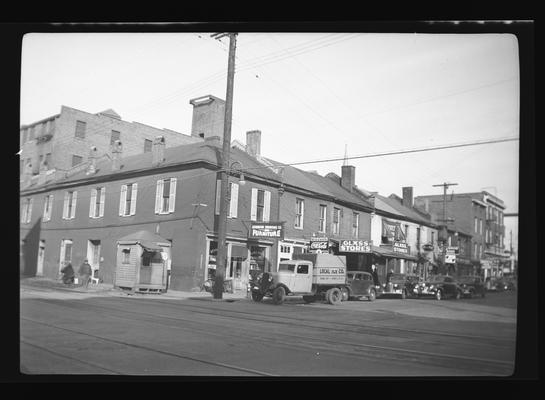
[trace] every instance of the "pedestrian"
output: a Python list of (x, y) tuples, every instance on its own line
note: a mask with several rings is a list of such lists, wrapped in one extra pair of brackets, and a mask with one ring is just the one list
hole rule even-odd
[(375, 287), (376, 286), (380, 286), (380, 282), (377, 269), (376, 264), (372, 264), (372, 274)]
[(391, 292), (393, 288), (393, 284), (391, 282), (391, 278), (394, 273), (393, 268), (392, 270), (391, 268), (386, 277), (386, 284), (389, 292)]
[(59, 271), (63, 274), (62, 279), (63, 283), (65, 284), (69, 284), (74, 283), (74, 279), (75, 273), (74, 275), (74, 270), (71, 263), (68, 261), (64, 261), (64, 267)]
[(80, 275), (81, 279), (81, 285), (85, 287), (87, 290), (90, 279), (91, 274), (92, 276), (92, 269), (86, 258), (78, 270), (78, 274)]

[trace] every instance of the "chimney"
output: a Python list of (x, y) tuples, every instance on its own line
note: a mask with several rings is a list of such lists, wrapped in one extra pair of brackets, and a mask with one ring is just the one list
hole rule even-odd
[(122, 144), (120, 140), (116, 140), (112, 145), (112, 171), (119, 171), (121, 168), (121, 166)]
[(192, 99), (189, 101), (193, 108), (191, 135), (193, 137), (198, 137), (204, 139), (213, 136), (219, 136), (222, 141), (223, 137), (225, 112), (225, 101), (209, 94), (201, 97)]
[(88, 166), (86, 174), (87, 175), (95, 174), (96, 172), (96, 166), (97, 150), (96, 146), (91, 146), (88, 158)]
[(156, 166), (160, 164), (165, 161), (165, 149), (166, 145), (164, 136), (158, 136), (154, 139), (152, 147), (152, 166)]
[(343, 165), (342, 167), (341, 182), (341, 186), (348, 190), (352, 193), (355, 183), (355, 167), (353, 166), (347, 165)]
[(402, 198), (403, 196), (402, 204), (407, 207), (413, 207), (413, 187), (402, 187)]
[(248, 131), (246, 134), (246, 152), (251, 155), (255, 157), (256, 156), (260, 156), (261, 140), (261, 131), (257, 130), (252, 130), (254, 131)]

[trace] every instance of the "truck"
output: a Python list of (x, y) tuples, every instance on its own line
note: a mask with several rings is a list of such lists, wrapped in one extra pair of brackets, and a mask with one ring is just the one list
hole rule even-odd
[(347, 293), (346, 257), (325, 253), (305, 253), (293, 255), (293, 259), (281, 261), (277, 272), (264, 272), (251, 287), (251, 294), (254, 301), (259, 302), (265, 297), (271, 297), (274, 304), (282, 304), (287, 296), (301, 296), (307, 304), (319, 300), (324, 300), (333, 305), (341, 304), (343, 293)]

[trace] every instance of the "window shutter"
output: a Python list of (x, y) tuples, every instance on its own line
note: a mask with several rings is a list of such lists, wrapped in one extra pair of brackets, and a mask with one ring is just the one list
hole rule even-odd
[(257, 197), (258, 189), (256, 188), (252, 188), (251, 197), (251, 211), (250, 220), (252, 221), (256, 221), (257, 219)]
[(90, 203), (89, 210), (89, 217), (94, 218), (95, 216), (95, 211), (96, 201), (97, 191), (94, 187), (93, 189), (91, 189)]
[(237, 218), (238, 212), (238, 193), (239, 185), (236, 183), (230, 183), (231, 187), (231, 195), (230, 204), (229, 217), (233, 218)]
[(131, 205), (130, 214), (131, 215), (135, 215), (136, 208), (137, 192), (137, 188), (138, 184), (136, 183), (134, 183), (132, 187)]
[(33, 203), (33, 199), (31, 198), (28, 204), (27, 221), (25, 222), (29, 222), (31, 221), (32, 207)]
[(163, 180), (158, 180), (157, 182), (156, 189), (155, 208), (155, 214), (159, 214), (161, 212), (162, 200), (163, 184), (164, 186)]
[(69, 193), (67, 192), (65, 192), (63, 208), (63, 213), (62, 217), (63, 219), (67, 219), (68, 217), (68, 205)]
[(303, 228), (304, 226), (304, 202), (302, 199), (301, 204), (301, 221), (300, 228)]
[(44, 201), (43, 217), (43, 221), (48, 221), (48, 204), (49, 196), (45, 196)]
[(177, 178), (171, 178), (170, 187), (169, 210), (167, 210), (171, 213), (175, 211), (176, 191)]
[(270, 218), (270, 210), (271, 192), (269, 191), (265, 191), (264, 194), (264, 201), (263, 220), (265, 222), (269, 222)]
[(119, 209), (119, 215), (122, 216), (125, 214), (125, 208), (127, 189), (127, 185), (122, 185), (121, 188), (120, 198)]
[(215, 211), (216, 215), (219, 215), (220, 211), (220, 204), (221, 186), (221, 180), (217, 180), (216, 191), (216, 198)]
[(100, 203), (99, 212), (99, 217), (103, 217), (104, 216), (105, 198), (105, 194), (106, 188), (102, 186), (101, 191)]
[(75, 191), (73, 192), (72, 203), (72, 207), (71, 212), (72, 210), (70, 217), (71, 219), (75, 218), (75, 214), (77, 201), (77, 191)]

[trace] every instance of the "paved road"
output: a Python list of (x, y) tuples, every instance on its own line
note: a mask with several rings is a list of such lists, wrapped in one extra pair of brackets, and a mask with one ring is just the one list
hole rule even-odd
[(379, 299), (373, 302), (363, 301), (346, 302), (338, 306), (316, 303), (306, 305), (295, 298), (278, 307), (267, 301), (256, 303), (246, 299), (215, 301), (208, 297), (182, 298), (165, 295), (145, 295), (133, 296), (92, 293), (62, 292), (54, 290), (26, 288), (21, 293), (21, 371), (30, 374), (91, 374), (216, 376), (508, 376), (513, 372), (516, 328), (516, 295), (509, 292), (492, 294), (485, 299), (455, 300)]

